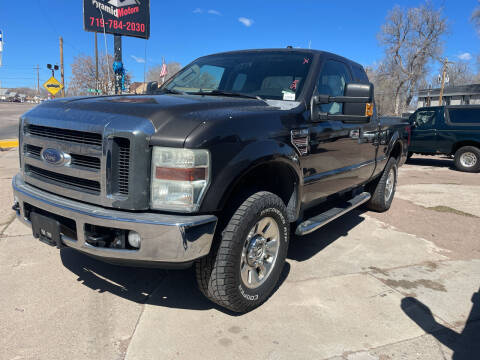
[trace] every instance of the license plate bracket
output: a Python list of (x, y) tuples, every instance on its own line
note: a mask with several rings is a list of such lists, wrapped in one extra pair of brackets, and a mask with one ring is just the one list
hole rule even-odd
[(30, 220), (32, 224), (32, 228), (33, 236), (43, 242), (49, 245), (53, 246), (62, 247), (61, 236), (60, 231), (61, 225), (56, 219), (34, 212), (30, 212)]

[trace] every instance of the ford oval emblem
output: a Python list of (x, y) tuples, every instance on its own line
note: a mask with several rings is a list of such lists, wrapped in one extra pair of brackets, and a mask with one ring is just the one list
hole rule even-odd
[(59, 166), (65, 165), (70, 160), (70, 156), (56, 149), (51, 148), (47, 148), (42, 151), (41, 156), (44, 161), (52, 165)]

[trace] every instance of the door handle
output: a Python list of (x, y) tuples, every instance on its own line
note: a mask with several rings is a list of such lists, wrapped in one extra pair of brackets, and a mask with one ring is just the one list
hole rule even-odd
[(349, 135), (350, 138), (355, 139), (359, 139), (360, 137), (360, 129), (352, 129), (354, 130), (350, 130)]

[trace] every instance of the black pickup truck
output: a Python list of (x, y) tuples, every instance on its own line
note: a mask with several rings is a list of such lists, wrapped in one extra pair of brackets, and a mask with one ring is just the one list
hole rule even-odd
[(457, 169), (461, 171), (470, 172), (480, 172), (480, 105), (453, 105), (451, 106), (445, 106), (427, 107), (418, 109), (409, 118), (412, 128), (412, 132), (411, 143), (409, 149), (409, 157), (416, 153), (426, 155), (433, 155), (442, 154), (454, 156), (454, 162)]
[(407, 123), (380, 122), (375, 112), (373, 89), (361, 65), (334, 54), (313, 50), (280, 49), (229, 52), (198, 58), (159, 88), (156, 83), (149, 84), (150, 94), (137, 96), (110, 96), (63, 99), (43, 103), (21, 117), (19, 137), (21, 171), (13, 180), (16, 212), (20, 220), (32, 227), (34, 237), (57, 247), (67, 246), (106, 261), (137, 266), (184, 267), (195, 265), (199, 289), (212, 301), (235, 312), (246, 312), (258, 306), (268, 298), (278, 281), (286, 258), (291, 229), (299, 236), (309, 234), (334, 219), (363, 204), (377, 212), (389, 209), (395, 193), (398, 167), (406, 161), (409, 131)]

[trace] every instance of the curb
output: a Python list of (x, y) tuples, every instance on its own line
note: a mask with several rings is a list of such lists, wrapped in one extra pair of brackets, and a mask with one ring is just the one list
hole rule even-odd
[(18, 147), (19, 143), (17, 139), (7, 139), (3, 140), (0, 140), (0, 150), (6, 150), (11, 148)]

